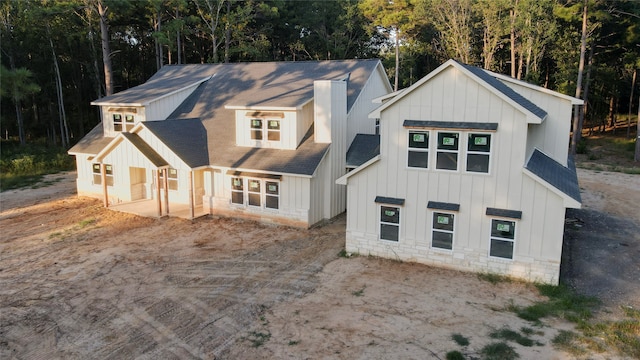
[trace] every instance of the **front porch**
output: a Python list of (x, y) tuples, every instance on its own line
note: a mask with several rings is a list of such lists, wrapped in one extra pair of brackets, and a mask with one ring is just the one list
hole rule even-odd
[[(158, 218), (158, 201), (154, 199), (146, 199), (121, 203), (109, 206), (109, 209), (122, 212), (134, 214), (146, 217)], [(204, 208), (203, 204), (194, 205), (193, 213), (188, 204), (174, 203), (168, 203), (168, 214), (165, 207), (165, 203), (163, 201), (162, 216), (178, 217), (189, 220), (204, 216), (209, 215), (209, 210)]]

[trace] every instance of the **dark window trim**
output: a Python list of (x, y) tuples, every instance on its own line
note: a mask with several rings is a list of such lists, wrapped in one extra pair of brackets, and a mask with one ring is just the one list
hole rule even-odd
[(390, 197), (376, 196), (375, 200), (373, 200), (377, 203), (393, 205), (397, 205), (401, 206), (404, 205), (405, 199), (395, 198)]
[(412, 128), (426, 128), (439, 129), (474, 130), (493, 131), (497, 131), (498, 123), (465, 122), (459, 122), (437, 121), (415, 120), (404, 120), (403, 127)]
[(521, 219), (522, 217), (522, 211), (503, 209), (486, 207), (486, 215), (493, 216), (503, 217), (506, 218)]
[(261, 173), (249, 172), (231, 170), (227, 170), (227, 175), (230, 175), (234, 177), (249, 177), (265, 179), (270, 179), (282, 181), (282, 175), (277, 175)]
[(427, 208), (447, 211), (459, 211), (460, 207), (460, 204), (442, 202), (430, 201), (429, 201), (427, 205)]

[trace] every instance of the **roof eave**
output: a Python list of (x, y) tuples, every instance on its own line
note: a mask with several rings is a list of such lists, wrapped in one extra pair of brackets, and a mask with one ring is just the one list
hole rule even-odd
[(366, 168), (372, 164), (380, 160), (381, 159), (381, 155), (377, 155), (368, 161), (364, 163), (358, 167), (339, 178), (337, 179), (336, 179), (335, 183), (339, 185), (347, 185), (348, 183), (348, 179), (352, 176), (358, 173)]
[(523, 173), (531, 178), (535, 181), (541, 184), (563, 199), (563, 204), (565, 208), (569, 208), (580, 209), (581, 207), (581, 202), (578, 201), (549, 183), (526, 168), (523, 167)]

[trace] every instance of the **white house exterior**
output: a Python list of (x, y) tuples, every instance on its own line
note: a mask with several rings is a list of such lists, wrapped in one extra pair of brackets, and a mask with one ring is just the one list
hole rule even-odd
[(572, 106), (583, 104), (580, 100), (471, 66), (450, 60), (409, 88), (383, 99), (383, 104), (369, 115), (380, 120), (379, 153), (360, 160), (360, 165), (336, 182), (347, 186), (347, 209), (346, 251), (468, 271), (496, 273), (529, 280), (558, 284), (562, 248), (565, 208), (580, 208), (580, 196), (575, 169), (567, 156)]
[(346, 188), (334, 182), (346, 173), (346, 155), (349, 144), (359, 132), (375, 132), (375, 120), (367, 116), (375, 107), (371, 100), (390, 92), (391, 87), (379, 60), (347, 60), (316, 62), (287, 62), (165, 66), (144, 84), (92, 102), (101, 109), (102, 122), (68, 152), (76, 157), (78, 174), (77, 183), (78, 194), (101, 198), (106, 206), (132, 203), (145, 204), (154, 209), (157, 216), (171, 215), (175, 204), (188, 205), (193, 218), (196, 208), (210, 213), (306, 227), (342, 213), (346, 206)]

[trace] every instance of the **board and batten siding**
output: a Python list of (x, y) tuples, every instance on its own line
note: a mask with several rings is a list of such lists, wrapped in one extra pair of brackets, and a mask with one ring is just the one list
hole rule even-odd
[[(489, 271), (537, 281), (557, 283), (559, 274), (559, 262), (564, 214), (561, 198), (523, 174), (522, 168), (526, 157), (527, 124), (525, 115), (495, 94), (454, 68), (450, 67), (402, 98), (381, 113), (381, 160), (348, 178), (347, 251), (474, 271)], [(431, 129), (431, 138), (428, 170), (407, 168), (407, 155), (408, 130), (402, 125), (405, 119), (462, 122), (498, 123), (497, 131), (492, 132), (492, 148), (489, 174), (466, 173), (463, 168), (466, 160), (465, 138), (466, 132), (462, 131), (458, 159), (459, 171), (435, 170), (436, 141), (437, 129)], [(489, 258), (491, 216), (486, 215), (487, 207), (523, 211), (522, 219), (517, 220), (514, 260)], [(455, 213), (455, 232), (452, 252), (431, 248), (431, 218), (434, 210), (426, 208), (429, 201), (459, 204), (461, 209)], [(405, 199), (404, 205), (400, 207), (400, 242), (379, 240), (379, 204), (373, 202), (377, 196)]]
[(193, 93), (199, 84), (193, 85), (171, 94), (160, 98), (146, 105), (146, 115), (143, 120), (144, 121), (164, 120), (180, 105), (184, 102), (184, 100)]
[(102, 198), (102, 184), (93, 184), (93, 170), (92, 166), (93, 162), (88, 159), (94, 155), (82, 154), (75, 154), (76, 160), (77, 175), (76, 182), (78, 196), (85, 196), (97, 198)]
[(371, 74), (361, 92), (349, 111), (347, 123), (347, 133), (346, 144), (350, 145), (357, 134), (375, 134), (375, 119), (367, 118), (370, 113), (380, 105), (371, 101), (371, 100), (387, 94), (392, 91), (391, 86), (379, 64)]
[[(271, 113), (282, 113), (284, 117), (261, 117), (263, 116), (252, 117), (246, 114), (260, 111), (252, 110), (243, 109), (235, 111), (236, 121), (236, 145), (243, 146), (263, 148), (270, 148), (294, 150), (298, 147), (297, 130), (298, 125), (296, 117), (297, 113), (294, 111), (264, 111)], [(280, 141), (268, 141), (266, 131), (263, 135), (263, 140), (251, 140), (251, 119), (258, 118), (266, 122), (270, 119), (280, 120)]]

